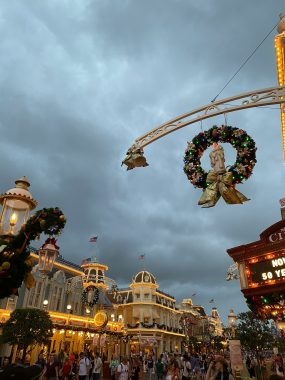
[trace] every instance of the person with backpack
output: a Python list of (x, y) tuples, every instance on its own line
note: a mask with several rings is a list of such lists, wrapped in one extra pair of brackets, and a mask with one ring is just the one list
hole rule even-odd
[(102, 368), (102, 359), (100, 357), (98, 352), (96, 352), (94, 360), (93, 369), (93, 380), (99, 380)]
[(117, 367), (116, 374), (116, 380), (129, 380), (130, 376), (129, 375), (129, 366), (128, 361), (126, 357), (124, 357), (121, 362)]
[(79, 378), (79, 380), (86, 380), (87, 376), (87, 375), (89, 372), (90, 363), (89, 359), (85, 356), (84, 352), (81, 352), (80, 355), (80, 359), (78, 364), (79, 368), (78, 372)]

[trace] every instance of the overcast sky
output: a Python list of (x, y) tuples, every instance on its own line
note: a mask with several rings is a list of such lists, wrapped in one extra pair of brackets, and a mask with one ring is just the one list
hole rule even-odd
[[(63, 257), (76, 263), (95, 254), (101, 262), (109, 265), (109, 274), (121, 287), (130, 284), (133, 275), (144, 266), (155, 275), (162, 290), (175, 296), (178, 302), (196, 292), (195, 303), (205, 306), (207, 313), (213, 305), (208, 300), (213, 299), (224, 318), (232, 307), (237, 312), (247, 310), (238, 281), (225, 282), (227, 268), (233, 263), (225, 251), (229, 248), (256, 240), (264, 229), (281, 219), (278, 200), (285, 195), (283, 157), (281, 139), (280, 113), (278, 107), (240, 111), (228, 115), (228, 124), (246, 130), (257, 142), (257, 164), (250, 179), (237, 188), (252, 200), (243, 205), (228, 206), (221, 200), (213, 209), (202, 209), (197, 204), (202, 191), (192, 186), (183, 172), (183, 156), (187, 144), (200, 130), (200, 124), (195, 124), (165, 137), (146, 147), (145, 152), (150, 167), (126, 171), (121, 162), (134, 139), (169, 119), (210, 102), (240, 65), (277, 22), (279, 13), (285, 13), (284, 1), (186, 0), (50, 0), (44, 1), (0, 0), (0, 128), (1, 192), (11, 188), (17, 178), (26, 175), (31, 183), (31, 192), (39, 202), (39, 208), (59, 206), (65, 214), (68, 222), (63, 235), (58, 240)], [(274, 45), (275, 30), (221, 95), (220, 99), (251, 90), (275, 86), (277, 82)], [(203, 121), (203, 130), (224, 122), (223, 116)], [(227, 149), (227, 166), (235, 161), (234, 150)], [(210, 167), (207, 151), (202, 161), (205, 168)], [(88, 243), (89, 237), (99, 235), (97, 244)], [(137, 259), (140, 254), (146, 254), (144, 264)]]

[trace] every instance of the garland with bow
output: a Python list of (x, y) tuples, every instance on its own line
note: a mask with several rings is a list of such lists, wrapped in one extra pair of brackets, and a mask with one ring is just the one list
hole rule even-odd
[(205, 150), (215, 143), (230, 143), (237, 151), (237, 155), (236, 162), (227, 171), (232, 173), (232, 184), (235, 185), (241, 183), (249, 178), (251, 175), (256, 162), (256, 151), (257, 149), (254, 141), (244, 130), (229, 126), (222, 125), (221, 127), (214, 126), (210, 129), (200, 133), (189, 143), (184, 155), (184, 171), (191, 183), (196, 187), (206, 189), (208, 185), (206, 180), (208, 173), (205, 172), (201, 166), (201, 158)]
[(38, 211), (28, 219), (28, 221), (21, 228), (18, 234), (14, 236), (2, 237), (0, 240), (0, 299), (13, 295), (18, 295), (18, 288), (22, 285), (23, 281), (28, 289), (34, 286), (35, 281), (31, 273), (33, 265), (32, 257), (30, 258), (30, 251), (29, 247), (30, 241), (38, 239), (42, 233), (51, 236), (59, 235), (64, 227), (66, 222), (65, 216), (57, 206), (56, 208), (45, 208)]
[[(189, 144), (185, 152), (184, 163), (184, 171), (191, 183), (195, 186), (203, 189), (203, 193), (198, 204), (206, 208), (215, 206), (221, 195), (227, 204), (240, 204), (249, 200), (241, 193), (235, 189), (235, 185), (241, 183), (250, 177), (256, 162), (256, 148), (254, 140), (243, 130), (229, 126), (223, 126), (219, 127), (215, 126), (207, 131), (199, 133)], [(210, 153), (211, 162), (213, 169), (206, 173), (201, 166), (201, 158), (205, 150), (217, 142), (226, 143), (230, 143), (237, 151), (237, 155), (236, 162), (231, 166), (225, 169), (223, 162), (219, 169), (215, 167), (218, 161), (224, 162), (224, 152), (222, 146), (216, 146), (214, 151)]]

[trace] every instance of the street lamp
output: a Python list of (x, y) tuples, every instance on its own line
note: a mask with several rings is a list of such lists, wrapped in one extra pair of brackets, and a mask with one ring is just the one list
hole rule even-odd
[(43, 302), (43, 308), (46, 309), (47, 309), (48, 304), (48, 300), (46, 298)]
[(0, 195), (0, 203), (2, 206), (2, 210), (0, 218), (0, 236), (12, 236), (16, 235), (19, 231), (22, 225), (25, 224), (29, 216), (30, 211), (37, 206), (37, 201), (33, 199), (32, 195), (28, 189), (30, 185), (29, 180), (25, 176), (15, 181), (16, 186), (5, 193)]
[(228, 326), (231, 328), (232, 334), (233, 339), (235, 336), (235, 332), (237, 320), (237, 318), (236, 314), (235, 314), (233, 309), (231, 309), (229, 314), (228, 317)]
[(68, 304), (66, 308), (67, 308), (68, 313), (70, 314), (72, 310), (72, 305), (70, 304)]
[(40, 272), (46, 273), (51, 272), (56, 258), (59, 254), (59, 248), (56, 244), (56, 239), (54, 238), (48, 238), (43, 245), (38, 251), (39, 260), (38, 263), (39, 267), (38, 268)]

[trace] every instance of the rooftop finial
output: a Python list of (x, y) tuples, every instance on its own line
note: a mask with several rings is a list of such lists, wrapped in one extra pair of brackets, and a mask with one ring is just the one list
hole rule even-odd
[(277, 29), (278, 33), (280, 34), (284, 32), (285, 32), (285, 15), (283, 14), (279, 14), (280, 20), (278, 24)]

